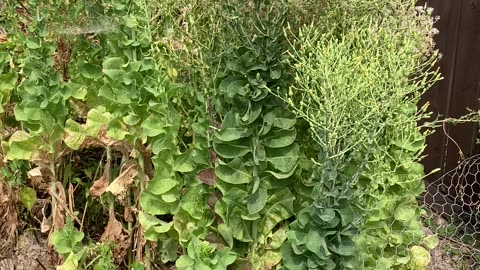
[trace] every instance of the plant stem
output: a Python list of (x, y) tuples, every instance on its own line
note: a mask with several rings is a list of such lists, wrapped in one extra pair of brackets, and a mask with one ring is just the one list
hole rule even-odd
[[(132, 194), (130, 189), (127, 190), (126, 202), (128, 210), (126, 211), (131, 211), (132, 203), (132, 202), (131, 198)], [(133, 258), (133, 254), (132, 249), (128, 249), (127, 255), (128, 265), (128, 269), (130, 269), (132, 268)], [(132, 231), (133, 225), (131, 220), (129, 219), (127, 223), (127, 227), (129, 234), (130, 239), (132, 236)], [(121, 167), (125, 164), (126, 160), (125, 156), (122, 156), (122, 158), (120, 166)]]
[[(138, 162), (140, 167), (138, 175), (140, 180), (140, 194), (144, 191), (146, 187), (145, 176), (145, 166), (144, 157), (142, 153), (142, 152), (137, 150), (138, 158)], [(152, 256), (150, 249), (150, 242), (147, 241), (145, 245), (145, 258), (146, 256), (145, 263), (145, 269), (147, 270), (151, 270), (151, 266)]]
[[(51, 155), (50, 166), (50, 170), (52, 174), (51, 187), (51, 200), (52, 212), (52, 216), (53, 224), (55, 225), (56, 216), (57, 204), (56, 196), (53, 195), (56, 194), (56, 181), (55, 162), (55, 151), (53, 151), (53, 153)], [(53, 230), (54, 231), (59, 229), (54, 227)]]
[[(106, 176), (108, 180), (109, 184), (113, 181), (112, 176), (111, 170), (111, 166), (112, 150), (110, 145), (108, 145), (107, 148), (107, 160), (105, 169), (107, 174)], [(114, 216), (114, 199), (115, 199), (113, 194), (109, 194), (108, 198), (109, 210), (109, 215), (110, 217)]]

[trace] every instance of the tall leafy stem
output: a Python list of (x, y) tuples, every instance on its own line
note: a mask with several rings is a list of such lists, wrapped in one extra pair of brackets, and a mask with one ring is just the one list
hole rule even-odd
[[(215, 204), (215, 210), (224, 222), (217, 226), (224, 239), (231, 239), (229, 244), (246, 245), (244, 251), (237, 249), (241, 256), (246, 256), (252, 265), (257, 268), (267, 265), (277, 265), (280, 260), (278, 250), (285, 237), (285, 226), (283, 222), (293, 215), (293, 189), (300, 156), (300, 148), (296, 142), (295, 116), (285, 109), (284, 102), (270, 93), (269, 88), (278, 93), (285, 93), (290, 79), (287, 57), (284, 53), (286, 44), (282, 32), (288, 16), (288, 5), (282, 1), (263, 1), (241, 2), (228, 1), (218, 5), (216, 13), (223, 18), (221, 28), (225, 34), (218, 39), (215, 53), (217, 57), (210, 66), (220, 68), (218, 74), (216, 69), (210, 70), (216, 77), (215, 83), (216, 95), (215, 112), (222, 117), (221, 126), (214, 132), (213, 147), (218, 157), (215, 172), (217, 179), (216, 186), (224, 196)], [(278, 242), (268, 247), (273, 239)]]
[[(422, 249), (422, 230), (417, 220), (420, 212), (413, 199), (422, 191), (423, 167), (418, 163), (427, 133), (421, 133), (416, 122), (429, 117), (425, 107), (416, 108), (420, 97), (439, 77), (437, 71), (432, 68), (438, 55), (431, 51), (432, 20), (427, 13), (416, 13), (413, 3), (395, 4), (381, 0), (372, 2), (346, 1), (327, 3), (320, 28), (313, 25), (302, 27), (292, 48), (292, 54), (296, 62), (296, 81), (286, 99), (299, 116), (307, 120), (311, 125), (313, 139), (322, 147), (317, 162), (318, 196), (311, 210), (292, 224), (289, 239), (291, 246), (284, 246), (284, 265), (289, 269), (307, 269), (315, 266), (327, 269), (345, 268), (360, 269), (417, 269), (426, 267), (425, 261), (419, 262), (415, 253)], [(315, 235), (322, 245), (308, 241)], [(371, 8), (383, 10), (383, 16), (373, 12)], [(307, 250), (302, 255), (298, 250)], [(404, 32), (398, 32), (399, 26)]]

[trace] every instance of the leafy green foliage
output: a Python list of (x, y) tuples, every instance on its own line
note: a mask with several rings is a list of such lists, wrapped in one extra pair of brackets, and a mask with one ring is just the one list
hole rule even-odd
[(37, 199), (36, 192), (33, 188), (27, 187), (23, 187), (19, 192), (20, 199), (21, 201), (27, 209), (29, 211), (31, 210)]
[(192, 238), (188, 245), (187, 250), (187, 254), (182, 256), (176, 261), (176, 265), (177, 269), (182, 270), (197, 270), (195, 269), (207, 270), (211, 269), (214, 270), (218, 270), (225, 269), (235, 261), (236, 256), (231, 253), (229, 248), (223, 248), (216, 252), (215, 248), (216, 247), (207, 242), (203, 242), (196, 238)]
[[(255, 269), (261, 269), (266, 263), (272, 267), (279, 263), (279, 246), (266, 252), (267, 238), (276, 232), (275, 227), (294, 215), (293, 204), (295, 197), (292, 188), (299, 159), (301, 155), (299, 146), (296, 142), (295, 116), (286, 109), (283, 102), (269, 91), (279, 94), (286, 93), (289, 80), (289, 68), (285, 51), (287, 43), (283, 34), (283, 28), (286, 24), (288, 7), (284, 1), (255, 2), (251, 5), (229, 1), (218, 6), (218, 12), (222, 17), (220, 27), (226, 35), (220, 37), (216, 48), (218, 57), (212, 61), (218, 63), (220, 72), (216, 74), (214, 82), (216, 99), (214, 106), (217, 115), (223, 116), (219, 127), (214, 133), (213, 146), (218, 158), (215, 168), (217, 179), (216, 185), (223, 195), (215, 206), (215, 211), (221, 218), (223, 222), (218, 228), (225, 240), (231, 244), (232, 240), (248, 243), (248, 252), (239, 250), (240, 254), (247, 257)], [(256, 12), (263, 15), (257, 17)], [(226, 235), (227, 230), (232, 232)]]
[[(28, 0), (25, 8), (10, 3), (5, 9), (12, 19), (7, 25), (8, 41), (0, 44), (5, 50), (0, 53), (0, 104), (3, 154), (8, 168), (2, 168), (2, 175), (11, 185), (22, 185), (18, 197), (29, 211), (36, 202), (36, 196), (52, 195), (52, 218), (80, 205), (88, 217), (89, 209), (98, 210), (100, 221), (108, 211), (109, 220), (102, 232), (78, 232), (70, 219), (62, 229), (53, 227), (51, 242), (66, 261), (57, 269), (114, 269), (123, 262), (133, 269), (153, 269), (152, 264), (172, 266), (182, 269), (361, 269), (424, 269), (426, 249), (435, 246), (434, 239), (424, 238), (418, 219), (420, 212), (413, 199), (422, 191), (423, 167), (418, 163), (427, 133), (421, 133), (416, 123), (427, 117), (426, 108), (416, 109), (420, 96), (439, 76), (432, 70), (437, 54), (431, 54), (431, 14), (399, 1), (321, 1), (301, 0), (238, 1), (178, 0), (156, 1), (104, 0), (50, 3)], [(32, 164), (51, 182), (49, 192), (38, 192), (23, 185)], [(83, 158), (101, 148), (106, 154), (84, 168)], [(75, 202), (59, 199), (66, 187)], [(69, 185), (77, 185), (72, 194)]]
[[(414, 198), (422, 192), (423, 167), (418, 163), (427, 133), (421, 133), (417, 121), (427, 118), (426, 107), (416, 109), (420, 96), (439, 78), (437, 71), (431, 69), (437, 58), (437, 53), (431, 53), (431, 19), (427, 13), (416, 13), (413, 4), (391, 4), (380, 0), (373, 3), (360, 1), (342, 1), (345, 8), (340, 8), (337, 2), (327, 2), (322, 19), (322, 27), (306, 26), (301, 28), (292, 45), (296, 62), (296, 82), (286, 98), (298, 115), (309, 121), (313, 139), (322, 147), (316, 165), (318, 172), (313, 176), (319, 183), (315, 188), (315, 201), (309, 215), (305, 214), (304, 223), (299, 216), (288, 237), (293, 246), (284, 249), (285, 267), (293, 269), (307, 269), (311, 267), (321, 267), (327, 269), (347, 268), (364, 269), (390, 269), (396, 267), (410, 269), (424, 269), (424, 264), (409, 264), (411, 247), (419, 244), (423, 239), (422, 227), (418, 220), (420, 212)], [(310, 235), (316, 230), (326, 245), (311, 245), (299, 235)], [(383, 11), (381, 15), (373, 12), (372, 7)], [(305, 262), (303, 267), (296, 266), (301, 261)], [(315, 252), (316, 257), (304, 251)], [(397, 31), (400, 24), (403, 31)]]
[(67, 255), (73, 253), (78, 253), (82, 247), (81, 243), (84, 237), (84, 233), (75, 230), (71, 219), (67, 219), (67, 222), (64, 227), (60, 230), (53, 233), (51, 237), (51, 241), (55, 249), (58, 253)]

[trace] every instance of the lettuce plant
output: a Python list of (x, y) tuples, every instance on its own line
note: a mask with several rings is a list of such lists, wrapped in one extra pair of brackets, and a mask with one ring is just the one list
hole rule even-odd
[[(431, 51), (431, 15), (415, 7), (413, 3), (398, 4), (380, 0), (371, 2), (359, 1), (344, 1), (327, 3), (322, 18), (323, 25), (317, 28), (315, 24), (304, 26), (293, 39), (292, 54), (295, 59), (295, 83), (285, 98), (297, 114), (310, 123), (312, 137), (322, 148), (315, 164), (319, 172), (314, 177), (318, 183), (313, 194), (314, 202), (309, 210), (298, 213), (284, 252), (284, 266), (288, 269), (341, 269), (408, 269), (412, 258), (411, 248), (416, 247), (423, 238), (422, 227), (418, 220), (420, 212), (415, 199), (422, 191), (423, 167), (418, 163), (428, 133), (422, 133), (416, 122), (429, 116), (425, 107), (417, 108), (420, 97), (439, 77), (438, 72), (432, 68), (439, 54)], [(314, 233), (323, 244), (314, 246), (309, 240)]]

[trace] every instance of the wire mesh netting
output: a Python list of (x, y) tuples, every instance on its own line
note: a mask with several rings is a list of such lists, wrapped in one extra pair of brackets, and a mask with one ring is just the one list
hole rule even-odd
[(420, 199), (421, 207), (426, 210), (423, 221), (425, 226), (426, 234), (436, 234), (440, 241), (436, 249), (432, 251), (432, 260), (430, 269), (480, 269), (480, 183), (477, 177), (480, 177), (480, 155), (476, 155), (462, 161), (457, 167), (436, 180), (427, 185), (426, 191)]

